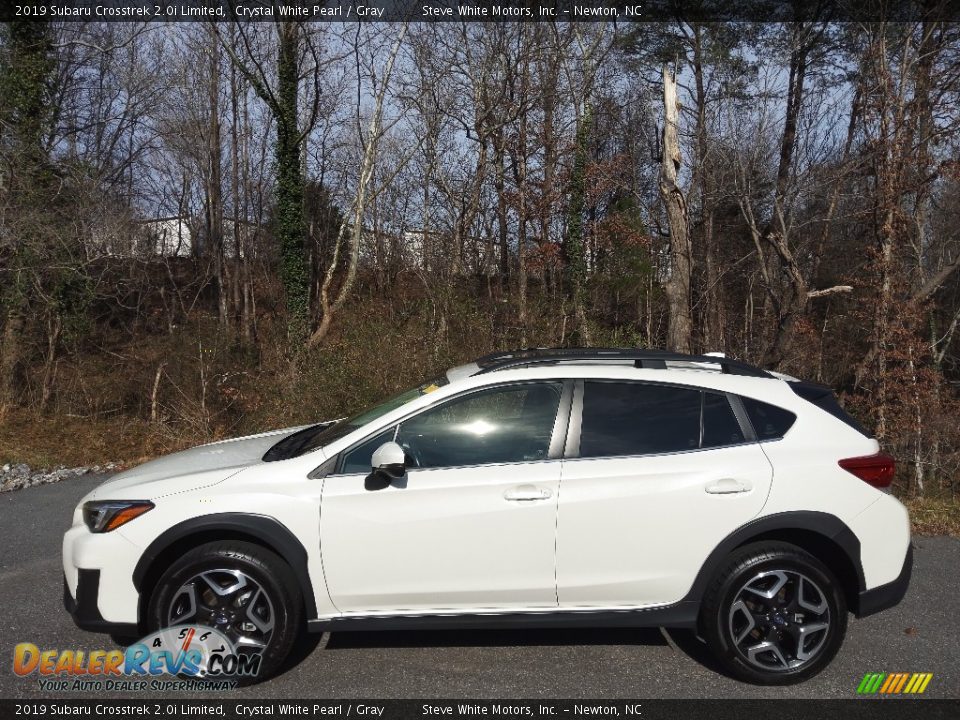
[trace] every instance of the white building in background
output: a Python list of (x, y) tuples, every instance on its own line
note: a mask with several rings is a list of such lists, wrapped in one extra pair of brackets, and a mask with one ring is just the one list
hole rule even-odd
[[(206, 241), (203, 217), (179, 216), (150, 219), (125, 220), (114, 225), (97, 228), (86, 242), (87, 257), (126, 257), (143, 259), (158, 258), (189, 258), (203, 253)], [(222, 230), (225, 256), (232, 257), (237, 255), (234, 221), (224, 217)], [(241, 222), (239, 228), (241, 236), (240, 241), (246, 248), (254, 249), (252, 243), (256, 242), (256, 236), (263, 232), (263, 227)]]
[[(449, 237), (439, 232), (433, 232), (426, 234), (421, 230), (411, 229), (397, 235), (386, 233), (377, 234), (365, 229), (361, 237), (360, 259), (371, 262), (380, 259), (390, 259), (412, 269), (434, 269), (437, 265), (449, 262)], [(495, 275), (499, 270), (497, 248), (490, 238), (470, 236), (462, 240), (459, 274)]]
[(139, 224), (140, 234), (131, 250), (138, 255), (170, 257), (190, 257), (194, 251), (193, 237), (189, 218), (175, 216), (145, 221)]
[(176, 257), (190, 257), (194, 252), (194, 235), (190, 224), (198, 222), (190, 218), (173, 216), (148, 220), (121, 218), (104, 224), (94, 229), (85, 241), (85, 248), (88, 259), (103, 257), (135, 258)]

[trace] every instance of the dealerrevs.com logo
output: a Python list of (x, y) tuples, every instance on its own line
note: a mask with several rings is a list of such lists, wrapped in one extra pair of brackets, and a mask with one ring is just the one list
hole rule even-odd
[[(75, 650), (41, 649), (33, 643), (20, 643), (14, 648), (13, 671), (20, 677), (37, 676), (40, 689), (46, 691), (64, 691), (221, 690), (234, 688), (241, 679), (257, 677), (262, 657), (257, 653), (239, 652), (227, 637), (215, 629), (197, 625), (185, 625), (164, 629), (149, 635), (124, 649), (102, 650)], [(176, 676), (180, 679), (164, 679), (160, 676)]]

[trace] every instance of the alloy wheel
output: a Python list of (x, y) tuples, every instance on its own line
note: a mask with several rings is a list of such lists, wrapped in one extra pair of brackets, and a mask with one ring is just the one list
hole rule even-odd
[(827, 595), (811, 578), (797, 571), (777, 569), (758, 573), (745, 583), (734, 596), (728, 615), (729, 630), (734, 646), (749, 664), (766, 671), (792, 671), (810, 663), (827, 644), (831, 621)]
[(231, 640), (238, 652), (255, 653), (264, 650), (269, 643), (273, 634), (275, 618), (274, 607), (269, 595), (261, 584), (249, 575), (237, 569), (219, 568), (200, 572), (184, 582), (172, 596), (166, 615), (168, 626), (192, 623), (213, 627)]

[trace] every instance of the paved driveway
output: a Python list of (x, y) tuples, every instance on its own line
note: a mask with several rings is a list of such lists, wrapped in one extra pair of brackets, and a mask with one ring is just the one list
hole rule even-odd
[[(913, 582), (904, 603), (889, 611), (863, 620), (851, 620), (846, 643), (831, 666), (810, 682), (786, 688), (754, 688), (719, 674), (698, 642), (686, 634), (637, 629), (593, 630), (341, 633), (309, 638), (298, 650), (299, 656), (282, 675), (252, 689), (240, 689), (234, 697), (343, 698), (682, 698), (745, 697), (851, 698), (865, 672), (930, 672), (934, 674), (925, 696), (960, 698), (960, 541), (948, 537), (917, 538)], [(41, 647), (91, 649), (110, 647), (109, 638), (77, 630), (62, 608), (60, 542), (76, 502), (100, 480), (96, 477), (81, 477), (56, 484), (0, 494), (0, 698), (40, 697), (36, 677), (20, 679), (11, 672), (13, 646), (27, 640)]]

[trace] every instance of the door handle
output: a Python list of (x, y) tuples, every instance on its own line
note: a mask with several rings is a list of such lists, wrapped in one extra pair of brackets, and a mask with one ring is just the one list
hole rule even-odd
[(732, 478), (723, 478), (705, 486), (705, 491), (709, 494), (734, 494), (747, 492), (752, 489), (752, 485), (747, 482), (742, 482)]
[(518, 502), (542, 500), (552, 497), (552, 490), (545, 488), (540, 488), (533, 485), (519, 485), (504, 492), (503, 496), (506, 500)]

